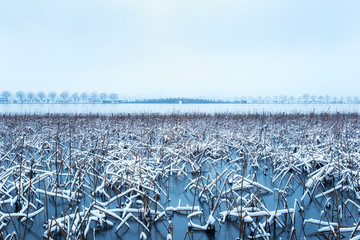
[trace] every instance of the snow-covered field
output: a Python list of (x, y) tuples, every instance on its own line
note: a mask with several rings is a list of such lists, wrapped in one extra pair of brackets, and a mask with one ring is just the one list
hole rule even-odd
[(167, 114), (190, 113), (194, 114), (203, 113), (209, 114), (222, 113), (242, 114), (271, 113), (287, 113), (291, 114), (298, 113), (360, 113), (360, 104), (0, 104), (0, 114), (69, 114), (125, 114), (129, 113), (134, 114), (143, 114), (154, 113)]
[(360, 119), (358, 114), (325, 114), (247, 114), (243, 115), (229, 114), (174, 114), (120, 115), (106, 116), (84, 115), (52, 115), (46, 116), (30, 115), (0, 116), (0, 239), (104, 239), (237, 239), (339, 239), (343, 236), (359, 240), (360, 230), (360, 173), (359, 169)]

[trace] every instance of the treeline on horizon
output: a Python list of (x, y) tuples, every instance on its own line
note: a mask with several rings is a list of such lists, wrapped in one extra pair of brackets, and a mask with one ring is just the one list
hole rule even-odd
[(195, 103), (199, 104), (214, 103), (227, 103), (250, 104), (269, 104), (273, 103), (290, 104), (306, 103), (335, 104), (360, 104), (360, 97), (355, 96), (341, 97), (325, 95), (327, 96), (318, 96), (307, 94), (298, 97), (282, 95), (278, 96), (238, 97), (229, 100), (198, 98), (184, 98), (180, 97), (168, 98), (142, 98), (136, 99), (122, 98), (116, 93), (100, 93), (94, 92), (90, 93), (84, 92), (80, 93), (76, 92), (71, 94), (66, 91), (60, 93), (52, 92), (46, 93), (42, 91), (37, 93), (20, 91), (13, 93), (9, 91), (2, 91), (0, 94), (0, 103), (64, 103), (101, 103), (105, 104), (118, 103), (151, 103), (155, 104), (166, 103), (172, 104), (187, 103)]

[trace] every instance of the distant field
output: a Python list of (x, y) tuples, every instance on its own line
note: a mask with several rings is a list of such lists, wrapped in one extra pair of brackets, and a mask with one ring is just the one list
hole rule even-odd
[(134, 103), (118, 104), (32, 104), (0, 104), (0, 114), (39, 114), (43, 115), (52, 114), (99, 114), (101, 115), (114, 114), (187, 114), (243, 114), (274, 114), (285, 113), (289, 114), (302, 113), (360, 113), (360, 104), (224, 104), (226, 103), (218, 104), (149, 104)]
[(360, 197), (360, 118), (357, 113), (351, 114), (308, 113), (304, 114), (194, 114), (148, 114), (80, 115), (67, 114), (40, 115), (0, 115), (0, 239), (147, 239), (285, 239), (331, 239), (350, 238), (359, 239)]

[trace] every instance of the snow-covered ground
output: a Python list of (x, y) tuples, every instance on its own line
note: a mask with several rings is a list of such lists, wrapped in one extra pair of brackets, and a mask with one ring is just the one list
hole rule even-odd
[(207, 114), (222, 113), (242, 114), (253, 113), (314, 113), (335, 113), (339, 112), (344, 113), (360, 113), (360, 104), (128, 104), (124, 104), (0, 104), (0, 113), (13, 114), (46, 114), (50, 113), (55, 114), (113, 114), (126, 113), (139, 114), (158, 113), (162, 114), (183, 113), (203, 113)]

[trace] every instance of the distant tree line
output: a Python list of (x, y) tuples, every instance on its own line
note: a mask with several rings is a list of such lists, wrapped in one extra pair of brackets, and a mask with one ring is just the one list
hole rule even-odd
[(238, 97), (233, 100), (223, 100), (199, 98), (164, 98), (142, 99), (130, 100), (120, 99), (118, 93), (100, 93), (94, 92), (90, 93), (84, 92), (80, 93), (76, 92), (71, 94), (66, 91), (60, 93), (52, 92), (46, 93), (42, 91), (36, 93), (30, 92), (19, 91), (15, 93), (11, 93), (10, 91), (2, 91), (0, 95), (0, 103), (200, 103), (226, 103), (259, 104), (360, 104), (360, 97), (341, 97), (325, 95), (327, 96), (318, 96), (307, 94), (298, 97), (282, 95), (276, 96)]
[(38, 92), (38, 93), (19, 91), (13, 94), (9, 91), (2, 91), (1, 94), (1, 102), (10, 103), (117, 103), (119, 99), (118, 94), (114, 93), (102, 93), (98, 94), (97, 92), (88, 93), (86, 92), (78, 93), (76, 92), (71, 94), (66, 91), (60, 93), (52, 92), (46, 93), (42, 91)]
[(360, 97), (354, 96), (341, 97), (335, 96), (325, 95), (327, 96), (319, 96), (307, 94), (304, 94), (304, 95), (296, 97), (292, 96), (281, 95), (277, 96), (268, 96), (262, 97), (264, 96), (252, 97), (242, 97), (240, 98), (241, 100), (246, 102), (247, 103), (251, 103), (255, 104), (258, 103), (262, 104), (266, 103), (270, 103), (293, 104), (347, 104), (359, 104), (360, 102)]

